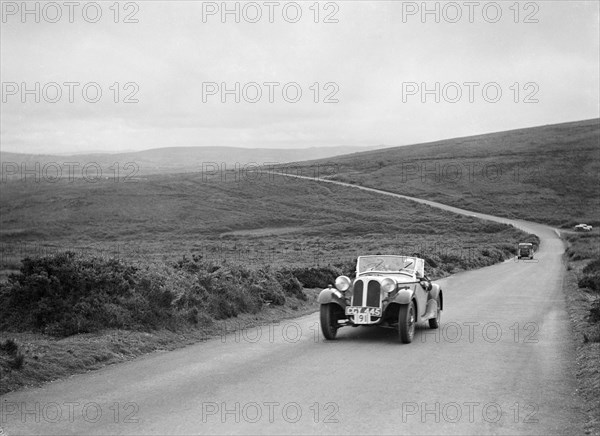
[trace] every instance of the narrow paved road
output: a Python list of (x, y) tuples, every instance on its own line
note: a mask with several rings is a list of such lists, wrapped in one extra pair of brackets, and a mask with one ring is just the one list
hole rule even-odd
[[(470, 272), (457, 274), (440, 281), (446, 295), (441, 329), (418, 328), (413, 344), (401, 345), (392, 329), (342, 328), (337, 341), (323, 341), (316, 314), (274, 325), (255, 328), (168, 353), (150, 355), (137, 360), (2, 397), (2, 427), (7, 434), (465, 434), (582, 434), (583, 416), (576, 390), (574, 351), (562, 289), (564, 269), (560, 259), (564, 247), (553, 229), (544, 225), (494, 217), (421, 200), (410, 199), (458, 213), (511, 224), (540, 237), (541, 245), (535, 261), (512, 261)], [(386, 195), (404, 196), (348, 185)]]

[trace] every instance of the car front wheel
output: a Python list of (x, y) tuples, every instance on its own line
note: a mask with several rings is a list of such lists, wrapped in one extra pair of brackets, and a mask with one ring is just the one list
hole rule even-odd
[(337, 326), (338, 322), (336, 314), (335, 315), (333, 304), (324, 304), (320, 306), (320, 317), (321, 329), (324, 337), (328, 340), (334, 340), (336, 337), (338, 327)]
[(416, 314), (414, 303), (412, 300), (409, 304), (400, 306), (399, 313), (398, 327), (400, 339), (403, 343), (411, 343), (413, 339), (414, 335), (416, 320), (415, 314)]

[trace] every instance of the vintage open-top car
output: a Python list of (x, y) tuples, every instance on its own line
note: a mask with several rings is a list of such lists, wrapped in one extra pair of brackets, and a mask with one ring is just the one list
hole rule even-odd
[(341, 276), (336, 279), (334, 289), (331, 284), (319, 294), (321, 330), (325, 338), (331, 340), (335, 339), (338, 329), (344, 326), (378, 326), (398, 329), (400, 340), (404, 343), (412, 343), (416, 323), (427, 320), (431, 329), (438, 329), (443, 305), (443, 293), (439, 285), (433, 283), (424, 273), (424, 260), (416, 257), (389, 255), (371, 255), (358, 257), (354, 281), (346, 276)]

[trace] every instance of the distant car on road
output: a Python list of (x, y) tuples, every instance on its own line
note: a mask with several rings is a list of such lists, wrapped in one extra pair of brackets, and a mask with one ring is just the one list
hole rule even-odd
[(357, 257), (356, 277), (352, 280), (346, 276), (339, 276), (335, 281), (335, 288), (330, 285), (319, 294), (321, 330), (325, 338), (329, 340), (335, 339), (338, 329), (345, 326), (378, 326), (398, 329), (401, 342), (409, 344), (413, 340), (416, 323), (427, 320), (431, 329), (439, 328), (443, 303), (443, 292), (439, 285), (433, 283), (424, 273), (424, 260), (420, 258), (394, 255), (371, 255)]
[(583, 231), (587, 232), (588, 231), (592, 231), (593, 227), (591, 225), (583, 224), (579, 224), (575, 226), (575, 231)]
[(534, 252), (533, 245), (532, 243), (519, 243), (518, 246), (517, 258), (520, 259), (525, 258), (529, 259), (533, 259)]

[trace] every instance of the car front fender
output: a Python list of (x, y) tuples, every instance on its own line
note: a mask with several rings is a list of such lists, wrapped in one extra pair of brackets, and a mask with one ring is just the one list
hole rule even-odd
[(409, 304), (411, 301), (413, 297), (413, 290), (409, 288), (403, 288), (405, 289), (400, 289), (396, 295), (394, 297), (392, 301), (393, 303), (404, 304)]
[(339, 305), (340, 307), (345, 308), (347, 304), (341, 292), (336, 289), (328, 288), (321, 291), (317, 299), (318, 303), (323, 304), (327, 304), (334, 303)]

